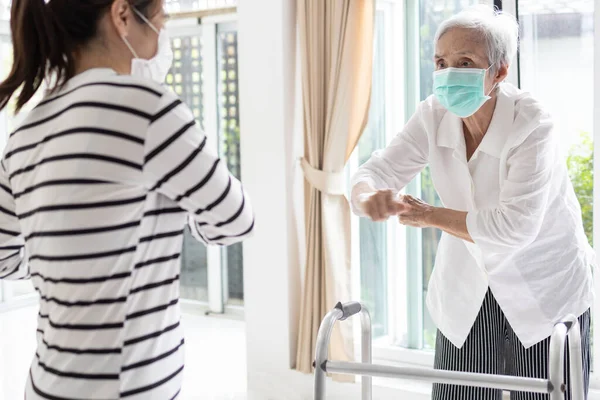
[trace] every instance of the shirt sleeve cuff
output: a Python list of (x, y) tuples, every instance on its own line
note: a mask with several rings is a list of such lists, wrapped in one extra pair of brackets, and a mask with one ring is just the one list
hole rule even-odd
[(377, 190), (377, 185), (374, 179), (368, 176), (362, 175), (364, 176), (356, 176), (352, 179), (351, 184), (351, 196), (349, 202), (352, 213), (360, 217), (364, 217), (366, 216), (359, 207), (359, 201), (358, 196), (353, 196), (352, 190), (355, 186), (361, 183), (366, 183), (373, 188)]

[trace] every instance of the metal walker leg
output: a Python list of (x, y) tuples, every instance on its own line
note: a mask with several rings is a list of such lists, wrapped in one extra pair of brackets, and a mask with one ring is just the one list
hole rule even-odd
[[(582, 348), (580, 326), (577, 316), (569, 315), (556, 325), (550, 341), (549, 379), (550, 395), (551, 400), (563, 400), (566, 390), (571, 390), (571, 398), (574, 400), (583, 400), (585, 395), (583, 375)], [(569, 347), (569, 373), (571, 385), (569, 389), (564, 381), (565, 349), (565, 342), (568, 336)]]
[[(358, 313), (361, 313), (361, 360), (363, 364), (372, 364), (372, 331), (371, 318), (367, 309), (360, 302), (350, 302), (344, 304), (338, 303), (333, 310), (326, 315), (321, 325), (318, 333), (316, 347), (315, 368), (314, 399), (325, 399), (326, 383), (326, 372), (328, 356), (328, 351), (331, 334), (334, 326), (337, 321), (342, 321)], [(367, 375), (362, 375), (362, 400), (372, 400), (372, 377)]]
[[(395, 367), (372, 364), (372, 345), (371, 320), (368, 310), (359, 302), (350, 302), (345, 304), (338, 303), (335, 308), (326, 315), (322, 322), (317, 336), (314, 383), (314, 400), (326, 400), (326, 373), (336, 373), (362, 376), (362, 400), (372, 400), (372, 377), (413, 379), (433, 383), (441, 383), (515, 391), (525, 391), (550, 394), (550, 400), (564, 400), (566, 391), (570, 389), (572, 400), (584, 400), (584, 387), (582, 365), (582, 346), (579, 322), (575, 316), (570, 315), (555, 326), (550, 342), (548, 379), (543, 379), (438, 370), (420, 367)], [(358, 313), (361, 313), (361, 359), (362, 363), (332, 361), (328, 359), (328, 351), (331, 334), (336, 321), (342, 321)], [(567, 387), (564, 381), (565, 349), (567, 338), (569, 345), (569, 370), (571, 386)]]

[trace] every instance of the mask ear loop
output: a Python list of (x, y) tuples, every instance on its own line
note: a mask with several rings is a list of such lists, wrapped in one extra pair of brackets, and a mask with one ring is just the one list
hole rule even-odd
[[(131, 7), (131, 8), (136, 15), (140, 18), (158, 35), (160, 34), (159, 32), (153, 24), (136, 8), (132, 6)], [(139, 58), (136, 51), (133, 48), (125, 36), (123, 34), (122, 39), (128, 48), (135, 58)]]
[(134, 57), (135, 58), (139, 58), (136, 51), (133, 48), (125, 36), (124, 34), (122, 37), (123, 42), (126, 44), (126, 45)]
[[(500, 82), (496, 82), (490, 91), (486, 94), (485, 95), (486, 97), (490, 97), (489, 95), (496, 89), (499, 83)], [(486, 71), (484, 76), (488, 74), (487, 73), (493, 66), (493, 64), (492, 64), (484, 71)]]
[(143, 20), (158, 36), (160, 34), (157, 28), (136, 8), (132, 6), (133, 7), (131, 7), (135, 14)]

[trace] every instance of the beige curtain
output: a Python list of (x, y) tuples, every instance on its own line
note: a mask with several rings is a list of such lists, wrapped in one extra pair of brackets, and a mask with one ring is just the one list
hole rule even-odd
[[(375, 0), (298, 0), (298, 22), (301, 52), (304, 136), (304, 158), (302, 162), (305, 178), (306, 267), (301, 309), (296, 369), (309, 374), (312, 370), (317, 332), (323, 316), (338, 302), (350, 300), (350, 210), (344, 194), (344, 166), (357, 143), (366, 124), (370, 102), (374, 32)], [(332, 335), (331, 356), (336, 359), (348, 360), (353, 358), (352, 330), (349, 322), (337, 325)]]

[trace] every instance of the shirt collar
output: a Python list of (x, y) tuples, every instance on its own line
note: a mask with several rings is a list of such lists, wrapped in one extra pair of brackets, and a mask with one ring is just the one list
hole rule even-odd
[(498, 91), (498, 99), (490, 125), (482, 141), (479, 146), (478, 150), (494, 157), (500, 158), (502, 151), (511, 132), (513, 127), (515, 112), (514, 110), (515, 106), (514, 100), (503, 90), (501, 85)]
[(456, 150), (460, 150), (465, 148), (465, 145), (461, 118), (450, 112), (446, 111), (443, 116), (437, 131), (436, 142), (438, 146), (450, 148)]
[[(510, 133), (514, 120), (514, 113), (515, 105), (514, 101), (504, 89), (502, 84), (498, 91), (498, 98), (492, 119), (489, 127), (477, 150), (497, 158), (500, 158), (503, 148)], [(460, 151), (465, 150), (465, 145), (462, 121), (461, 118), (447, 111), (443, 117), (438, 129), (436, 140), (438, 146), (445, 147)]]
[(86, 83), (100, 79), (107, 78), (112, 76), (116, 76), (117, 74), (113, 69), (107, 68), (95, 68), (84, 71), (75, 76), (68, 80), (64, 87), (62, 91), (70, 89)]

